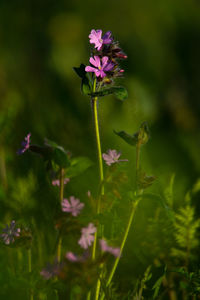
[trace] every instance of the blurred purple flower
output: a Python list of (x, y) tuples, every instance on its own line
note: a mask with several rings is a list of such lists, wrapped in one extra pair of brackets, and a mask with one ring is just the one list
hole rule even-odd
[(102, 156), (108, 166), (112, 165), (110, 164), (118, 163), (122, 161), (129, 161), (126, 159), (120, 159), (119, 161), (119, 156), (120, 158), (121, 154), (119, 151), (118, 154), (116, 150), (111, 150), (110, 148), (107, 152), (107, 154), (105, 153), (104, 152)]
[(63, 199), (62, 204), (62, 211), (64, 212), (68, 212), (72, 214), (73, 216), (77, 216), (83, 208), (84, 207), (84, 203), (81, 203), (79, 199), (77, 199), (73, 196), (70, 196), (70, 200), (66, 199)]
[(3, 234), (1, 234), (1, 237), (6, 245), (10, 245), (9, 244), (14, 242), (15, 241), (15, 237), (19, 237), (21, 229), (19, 228), (15, 228), (16, 224), (16, 223), (13, 219), (13, 222), (12, 220), (10, 226), (6, 225), (6, 227), (2, 230), (3, 232)]
[(90, 57), (90, 63), (95, 67), (87, 66), (85, 67), (85, 71), (88, 72), (94, 72), (97, 77), (105, 78), (106, 74), (105, 72), (111, 71), (113, 69), (114, 65), (112, 62), (108, 61), (110, 59), (106, 56), (103, 56), (101, 60), (99, 56), (94, 56), (94, 58), (92, 57)]
[(21, 144), (23, 148), (18, 150), (17, 153), (19, 155), (23, 154), (23, 153), (29, 149), (31, 140), (30, 141), (31, 133), (29, 133), (25, 138), (23, 142)]
[(43, 269), (40, 273), (40, 274), (44, 279), (49, 280), (49, 279), (58, 275), (61, 267), (61, 266), (57, 261), (52, 264), (48, 263), (46, 267), (46, 268)]
[[(55, 186), (60, 186), (60, 180), (58, 179), (54, 180), (52, 180), (52, 185)], [(67, 184), (70, 180), (70, 178), (64, 178), (64, 184)]]
[(106, 32), (104, 36), (102, 38), (102, 30), (96, 30), (92, 29), (90, 34), (89, 36), (90, 40), (90, 44), (94, 44), (94, 47), (97, 48), (98, 52), (100, 50), (103, 44), (110, 44), (113, 40), (114, 39), (110, 36), (112, 35), (111, 31)]
[(78, 257), (78, 256), (71, 252), (67, 252), (66, 255), (65, 255), (68, 260), (72, 262), (77, 262), (79, 260)]
[(93, 223), (89, 223), (88, 227), (82, 228), (81, 232), (82, 234), (80, 240), (79, 239), (78, 243), (82, 248), (87, 249), (90, 245), (91, 247), (91, 245), (94, 240), (94, 235), (93, 235), (96, 231), (97, 230)]
[(116, 248), (109, 246), (108, 245), (106, 241), (102, 239), (98, 242), (100, 242), (100, 246), (102, 251), (104, 252), (108, 252), (115, 256), (115, 257), (119, 257), (120, 255), (120, 248)]
[(90, 255), (88, 251), (86, 250), (83, 254), (82, 256), (79, 256), (75, 254), (72, 252), (67, 252), (65, 256), (70, 262), (83, 262), (88, 259)]

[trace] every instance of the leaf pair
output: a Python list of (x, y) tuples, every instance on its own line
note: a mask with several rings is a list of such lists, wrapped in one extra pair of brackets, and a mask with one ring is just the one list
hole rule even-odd
[(82, 79), (81, 84), (81, 90), (84, 95), (87, 95), (93, 97), (103, 97), (109, 95), (114, 94), (117, 99), (124, 101), (128, 96), (127, 90), (123, 87), (119, 86), (113, 86), (109, 88), (104, 88), (98, 91), (94, 92), (93, 91), (93, 79), (89, 73), (85, 71), (85, 65), (83, 64), (81, 64), (79, 68), (75, 67), (73, 68), (77, 75)]

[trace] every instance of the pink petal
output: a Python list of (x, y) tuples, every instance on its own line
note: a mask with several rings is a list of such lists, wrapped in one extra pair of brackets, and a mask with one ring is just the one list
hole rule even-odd
[(107, 63), (109, 58), (106, 56), (105, 55), (102, 59), (102, 68), (104, 68), (104, 67)]
[(111, 31), (107, 31), (104, 35), (102, 39), (103, 39), (103, 43), (106, 44), (110, 44), (112, 41), (113, 40), (111, 36), (112, 35)]
[(109, 63), (104, 67), (104, 71), (110, 71), (114, 68), (114, 64), (110, 62), (111, 63)]
[(106, 74), (101, 68), (100, 73), (101, 78), (107, 77), (106, 76)]
[(98, 56), (94, 56), (94, 57), (96, 64), (96, 65), (94, 66), (99, 67), (101, 66), (100, 61), (100, 57)]
[(92, 57), (91, 56), (89, 60), (90, 62), (93, 66), (98, 67), (98, 66), (95, 59)]
[(85, 69), (86, 72), (96, 72), (97, 69), (94, 68), (90, 66), (86, 66)]

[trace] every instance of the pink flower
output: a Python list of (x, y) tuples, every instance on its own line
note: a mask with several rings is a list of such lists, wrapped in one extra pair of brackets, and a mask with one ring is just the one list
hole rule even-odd
[(79, 239), (78, 243), (82, 248), (87, 249), (90, 245), (91, 247), (91, 245), (94, 240), (94, 235), (93, 235), (96, 231), (97, 230), (93, 223), (89, 223), (88, 227), (82, 228), (81, 232), (82, 234), (80, 240)]
[(77, 262), (79, 259), (77, 255), (76, 255), (72, 252), (68, 252), (66, 253), (66, 257), (69, 261), (73, 262)]
[(95, 67), (87, 66), (85, 67), (85, 71), (88, 72), (94, 72), (97, 77), (101, 76), (100, 77), (102, 78), (106, 76), (106, 74), (105, 72), (111, 71), (113, 69), (114, 65), (113, 63), (108, 61), (109, 58), (106, 56), (102, 57), (102, 59), (101, 60), (99, 56), (94, 56), (94, 58), (92, 57), (89, 59), (90, 63)]
[(60, 271), (61, 267), (61, 263), (60, 265), (56, 260), (53, 264), (48, 263), (46, 267), (47, 268), (42, 269), (42, 272), (41, 270), (40, 274), (44, 279), (49, 280), (49, 279), (54, 277), (58, 275)]
[(3, 230), (3, 234), (2, 232), (1, 237), (6, 245), (10, 245), (9, 244), (14, 242), (15, 241), (15, 237), (19, 237), (21, 230), (20, 228), (16, 228), (16, 223), (14, 219), (13, 222), (12, 220), (10, 226), (6, 225), (6, 226)]
[[(54, 180), (52, 180), (52, 185), (54, 186), (58, 185), (56, 186), (60, 186), (60, 180), (58, 179)], [(64, 178), (64, 184), (66, 184), (71, 180), (69, 178)]]
[(68, 202), (68, 199), (63, 199), (62, 204), (62, 211), (66, 212), (70, 212), (73, 216), (77, 216), (83, 208), (84, 207), (84, 203), (81, 203), (79, 199), (77, 199), (73, 196), (70, 196), (70, 200)]
[(113, 40), (113, 38), (111, 36), (111, 31), (106, 32), (104, 36), (102, 38), (102, 30), (93, 30), (95, 29), (91, 30), (91, 32), (89, 36), (90, 40), (90, 44), (94, 44), (94, 47), (97, 48), (98, 52), (100, 50), (103, 44), (110, 44)]
[(107, 242), (104, 240), (102, 239), (98, 242), (100, 242), (101, 250), (104, 252), (108, 252), (115, 256), (115, 257), (119, 257), (120, 255), (120, 248), (114, 248), (110, 246), (108, 246)]
[(112, 165), (110, 164), (118, 163), (122, 161), (128, 161), (127, 159), (123, 159), (119, 160), (119, 158), (121, 155), (121, 154), (119, 151), (118, 154), (116, 150), (112, 150), (110, 149), (106, 152), (109, 154), (103, 153), (103, 155), (102, 156), (108, 166)]
[(18, 150), (17, 153), (17, 154), (21, 155), (22, 154), (29, 149), (30, 145), (30, 141), (31, 143), (30, 139), (31, 133), (29, 133), (25, 138), (23, 142), (21, 144), (23, 148)]

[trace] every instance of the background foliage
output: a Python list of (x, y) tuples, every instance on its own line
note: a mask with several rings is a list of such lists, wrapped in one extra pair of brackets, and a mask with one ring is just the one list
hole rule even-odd
[[(57, 191), (52, 186), (41, 160), (26, 153), (20, 157), (15, 154), (24, 136), (31, 131), (33, 142), (41, 144), (44, 137), (55, 141), (76, 156), (88, 156), (95, 164), (83, 174), (71, 179), (66, 190), (66, 195), (75, 195), (88, 205), (86, 193), (90, 189), (94, 194), (98, 179), (95, 144), (90, 103), (88, 99), (80, 93), (79, 80), (72, 68), (83, 63), (88, 64), (89, 48), (88, 35), (91, 29), (102, 28), (104, 32), (110, 29), (129, 57), (123, 64), (125, 71), (125, 78), (121, 80), (129, 92), (129, 98), (123, 103), (109, 96), (100, 100), (100, 118), (103, 152), (110, 148), (122, 151), (124, 157), (130, 160), (128, 174), (134, 184), (135, 164), (135, 151), (115, 135), (112, 130), (134, 133), (143, 121), (147, 121), (150, 127), (151, 139), (142, 151), (142, 165), (148, 173), (156, 176), (157, 180), (149, 190), (151, 194), (156, 193), (163, 197), (168, 205), (176, 211), (176, 220), (174, 226), (178, 229), (178, 223), (188, 216), (187, 222), (197, 229), (197, 243), (199, 235), (197, 221), (200, 216), (199, 188), (195, 188), (200, 172), (199, 148), (200, 144), (200, 103), (199, 99), (200, 75), (199, 61), (200, 45), (200, 11), (199, 2), (194, 0), (140, 1), (105, 1), (97, 2), (88, 0), (82, 1), (2, 1), (0, 3), (0, 188), (0, 221), (2, 226), (14, 218), (31, 227), (34, 233), (33, 242), (42, 241), (37, 253), (33, 254), (33, 260), (39, 270), (43, 267), (49, 257), (53, 257), (54, 237), (54, 215), (56, 207)], [(163, 260), (175, 265), (174, 257), (187, 246), (180, 240), (175, 248), (176, 238), (173, 234), (174, 228), (171, 223), (167, 224), (161, 201), (153, 197), (146, 197), (139, 207), (116, 277), (117, 288), (125, 295), (143, 275), (149, 264), (156, 268), (154, 283), (164, 271), (160, 269)], [(13, 295), (22, 299), (26, 296), (9, 272), (13, 268), (9, 250), (6, 256), (2, 246), (0, 250), (1, 284), (0, 299), (13, 299)], [(194, 254), (194, 263), (198, 267), (199, 261), (197, 250)], [(189, 202), (184, 200), (186, 193), (192, 190)], [(119, 220), (121, 231), (125, 225)], [(169, 246), (173, 250), (169, 258)], [(192, 248), (198, 247), (193, 240)], [(25, 268), (26, 261), (20, 266)]]

